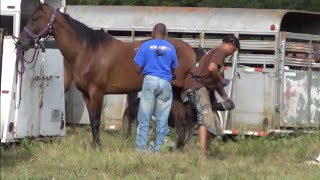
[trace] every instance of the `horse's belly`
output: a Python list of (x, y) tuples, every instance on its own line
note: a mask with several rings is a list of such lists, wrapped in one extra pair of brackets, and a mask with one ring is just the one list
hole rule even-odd
[(130, 93), (137, 92), (141, 91), (143, 82), (143, 77), (141, 76), (126, 76), (125, 78), (120, 76), (118, 79), (108, 83), (109, 84), (108, 88), (108, 92), (105, 93), (112, 94), (125, 94)]

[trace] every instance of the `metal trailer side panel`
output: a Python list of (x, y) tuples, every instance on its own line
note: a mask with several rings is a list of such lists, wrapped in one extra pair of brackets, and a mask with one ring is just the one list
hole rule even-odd
[[(312, 71), (312, 84), (309, 84), (308, 79), (309, 76), (308, 71), (300, 70), (285, 70), (285, 77), (283, 87), (284, 85), (284, 99), (283, 126), (288, 127), (319, 127), (320, 101), (319, 89), (320, 75), (320, 71)], [(311, 91), (307, 90), (311, 87)]]
[(112, 94), (104, 96), (104, 104), (102, 114), (102, 118), (101, 118), (105, 125), (104, 129), (118, 129), (122, 126), (122, 122), (123, 116), (127, 103), (127, 95), (125, 94), (121, 94), (113, 95)]
[[(227, 121), (226, 130), (231, 130), (238, 129), (236, 130), (261, 131), (266, 131), (275, 128), (274, 116), (275, 92), (274, 90), (275, 86), (275, 74), (274, 69), (265, 69), (264, 72), (257, 72), (253, 71), (248, 67), (238, 67), (236, 71), (240, 73), (241, 79), (234, 79), (234, 86), (232, 99), (234, 100), (235, 104), (235, 109), (231, 111)], [(226, 78), (231, 78), (231, 68), (228, 68), (225, 73)], [(230, 87), (226, 87), (226, 92), (230, 92)], [(221, 112), (223, 118), (224, 120), (225, 113)], [(218, 94), (219, 101), (222, 101)]]
[[(51, 76), (57, 76), (58, 73), (61, 78), (56, 80), (49, 78), (46, 79), (51, 80), (47, 85), (47, 89), (42, 93), (44, 103), (42, 107), (39, 107), (40, 95), (41, 93), (39, 89), (36, 85), (35, 78), (40, 73), (37, 70), (40, 66), (46, 68), (45, 64), (40, 62), (41, 56), (38, 59), (38, 61), (33, 69), (27, 69), (25, 73), (22, 77), (21, 92), (21, 101), (19, 101), (20, 93), (20, 77), (16, 75), (15, 62), (16, 58), (14, 42), (11, 37), (8, 36), (4, 43), (3, 70), (1, 89), (1, 142), (7, 142), (14, 141), (18, 138), (36, 137), (43, 136), (61, 136), (65, 134), (64, 128), (60, 129), (61, 123), (65, 119), (64, 110), (64, 96), (62, 58), (61, 53), (56, 49), (53, 54), (48, 51), (43, 57), (50, 60), (50, 56), (61, 63), (55, 62), (52, 64), (46, 63), (47, 69), (43, 71), (42, 75)], [(20, 23), (23, 23), (32, 13), (38, 3), (38, 0), (1, 0), (1, 15), (8, 16), (13, 16), (13, 24), (12, 31), (14, 36), (18, 37), (20, 33)], [(43, 1), (59, 8), (62, 4), (66, 4), (64, 0), (60, 1), (55, 1), (51, 0), (47, 1)], [(29, 60), (31, 59), (30, 51), (25, 53), (25, 58)], [(9, 132), (9, 127), (12, 127), (12, 132)], [(44, 78), (40, 75), (40, 79)], [(33, 66), (31, 65), (26, 68)]]
[[(230, 8), (220, 8), (176, 7), (167, 7), (137, 6), (96, 6), (92, 5), (88, 6), (82, 5), (68, 5), (66, 11), (69, 14), (74, 18), (93, 28), (104, 28), (110, 30), (114, 29), (117, 30), (126, 30), (130, 29), (143, 30), (151, 30), (156, 23), (161, 22), (165, 23), (167, 25), (168, 31), (185, 32), (199, 32), (203, 31), (210, 32), (236, 32), (268, 33), (278, 32), (284, 29), (285, 31), (294, 32), (298, 31), (299, 33), (314, 32), (316, 31), (312, 27), (316, 25), (310, 21), (309, 18), (319, 19), (319, 13), (288, 10), (272, 9), (252, 9)], [(300, 27), (296, 28), (295, 23), (298, 23), (294, 20), (299, 20)], [(273, 31), (270, 27), (272, 24), (276, 26)], [(309, 19), (303, 19), (304, 17)]]
[(66, 121), (67, 123), (84, 124), (90, 124), (89, 114), (88, 114), (86, 106), (81, 93), (79, 90), (77, 90), (73, 82), (69, 90), (66, 94)]
[[(67, 11), (72, 17), (95, 29), (105, 28), (105, 30), (124, 31), (132, 32), (130, 36), (118, 36), (129, 41), (133, 40), (134, 32), (143, 31), (150, 31), (155, 23), (159, 21), (163, 22), (167, 24), (169, 33), (173, 32), (200, 33), (201, 41), (200, 38), (184, 38), (188, 42), (192, 42), (194, 47), (198, 47), (198, 43), (207, 48), (221, 42), (214, 39), (205, 39), (204, 33), (209, 33), (216, 34), (237, 33), (251, 35), (276, 35), (275, 41), (267, 41), (260, 45), (254, 40), (244, 40), (243, 43), (244, 50), (270, 50), (275, 52), (264, 57), (254, 54), (240, 54), (239, 63), (244, 64), (259, 65), (264, 64), (273, 65), (275, 69), (265, 69), (267, 72), (248, 74), (246, 76), (250, 81), (245, 79), (235, 80), (235, 86), (233, 91), (234, 99), (243, 103), (243, 104), (236, 102), (236, 109), (230, 112), (228, 129), (240, 129), (244, 127), (250, 130), (264, 130), (272, 128), (277, 128), (283, 125), (283, 119), (282, 112), (286, 107), (284, 106), (283, 93), (285, 57), (281, 52), (286, 52), (281, 47), (283, 41), (285, 46), (285, 36), (283, 40), (279, 34), (282, 24), (286, 30), (294, 32), (297, 28), (292, 26), (295, 16), (307, 16), (311, 14), (318, 17), (319, 13), (302, 12), (285, 10), (271, 10), (239, 9), (192, 8), (150, 7), (102, 6), (68, 6)], [(316, 28), (320, 26), (316, 24), (307, 24), (308, 28), (298, 28), (304, 33), (296, 35), (303, 40), (306, 38), (304, 29), (310, 33)], [(186, 24), (184, 19), (191, 20), (196, 23), (190, 24)], [(276, 24), (276, 29), (272, 31), (270, 29), (270, 24)], [(226, 72), (226, 77), (231, 77), (231, 70)], [(314, 116), (317, 117), (317, 111), (313, 111)], [(235, 12), (242, 15), (240, 16), (234, 16)], [(292, 60), (290, 63), (299, 63)], [(317, 100), (313, 103), (317, 106)], [(243, 87), (242, 83), (248, 85)], [(315, 82), (315, 88), (318, 84)], [(226, 90), (230, 91), (228, 86)]]
[[(61, 123), (65, 123), (64, 91), (63, 70), (63, 57), (58, 49), (46, 49), (45, 54), (40, 53), (33, 68), (32, 69), (33, 64), (27, 65), (25, 73), (23, 74), (21, 91), (22, 91), (20, 104), (17, 109), (18, 113), (18, 117), (15, 124), (16, 126), (15, 138), (17, 138), (47, 136), (61, 136), (65, 135), (65, 130), (60, 128)], [(28, 61), (32, 58), (34, 50), (33, 49), (25, 52), (25, 57)]]
[(65, 100), (64, 93), (64, 80), (63, 76), (64, 72), (63, 67), (63, 57), (59, 50), (60, 49), (46, 49), (45, 55), (44, 70), (44, 74), (43, 75), (45, 79), (43, 93), (43, 98), (41, 99), (42, 103), (42, 107), (40, 107), (41, 114), (40, 119), (40, 135), (45, 136), (65, 136), (65, 107), (64, 98)]
[[(104, 123), (107, 127), (105, 128), (117, 129), (121, 124), (123, 115), (126, 105), (126, 94), (120, 95), (116, 95), (110, 94), (104, 96), (102, 111), (102, 115), (101, 120), (103, 125)], [(66, 111), (67, 115), (66, 120), (68, 123), (81, 124), (90, 124), (89, 114), (85, 104), (83, 100), (81, 92), (72, 84), (69, 90), (66, 95)]]
[[(34, 64), (29, 64), (25, 63), (26, 69), (22, 76), (21, 91), (21, 95), (17, 94), (16, 100), (18, 104), (16, 108), (17, 114), (17, 118), (15, 122), (15, 138), (22, 138), (27, 136), (31, 136), (36, 137), (39, 135), (39, 128), (38, 126), (40, 122), (38, 117), (39, 113), (39, 88), (35, 88), (33, 80), (41, 62), (39, 56), (34, 68), (30, 69)], [(25, 56), (26, 60), (30, 61), (33, 55), (34, 49), (31, 49), (25, 52)], [(20, 90), (19, 85), (17, 88)]]
[(320, 127), (320, 71), (318, 70), (319, 71), (312, 70), (312, 75), (311, 73), (312, 78), (311, 81), (310, 100), (311, 100), (310, 105), (310, 112), (311, 110), (310, 119), (310, 123), (314, 125), (315, 126)]
[(310, 47), (311, 47), (315, 40), (319, 42), (320, 37), (315, 35), (301, 34), (281, 32), (281, 42), (280, 57), (279, 61), (281, 65), (279, 72), (281, 78), (279, 80), (279, 90), (280, 112), (280, 127), (297, 128), (309, 127), (310, 128), (319, 128), (319, 90), (320, 83), (319, 74), (319, 65), (310, 59), (312, 48), (308, 48), (309, 56), (304, 59), (294, 59), (286, 57), (287, 51), (290, 52), (290, 43), (293, 41), (301, 42), (302, 41)]
[[(199, 30), (224, 31), (271, 32), (270, 25), (275, 24), (279, 30), (280, 26), (281, 20), (287, 10), (255, 9), (218, 8), (196, 8), (174, 7), (155, 7), (147, 6), (143, 7), (137, 6), (92, 6), (68, 5), (66, 11), (69, 14), (74, 18), (86, 24), (90, 27), (97, 28), (102, 27), (108, 29), (125, 29), (129, 28), (151, 30), (156, 23), (161, 22), (166, 23), (168, 30), (187, 31), (199, 32)], [(193, 22), (191, 23), (184, 23), (186, 22)]]

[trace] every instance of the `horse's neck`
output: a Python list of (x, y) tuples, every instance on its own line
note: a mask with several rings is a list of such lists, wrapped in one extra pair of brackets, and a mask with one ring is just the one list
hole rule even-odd
[(53, 37), (54, 37), (58, 47), (62, 54), (68, 62), (71, 67), (72, 68), (76, 62), (80, 54), (83, 49), (81, 42), (77, 38), (75, 34), (73, 29), (63, 16), (63, 14), (59, 13), (56, 18), (56, 19), (53, 30)]

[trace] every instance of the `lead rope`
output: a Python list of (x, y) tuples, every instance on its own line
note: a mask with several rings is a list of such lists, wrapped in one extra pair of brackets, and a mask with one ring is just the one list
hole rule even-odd
[[(40, 46), (44, 46), (42, 44), (44, 43), (40, 42), (39, 43), (35, 49), (31, 60), (29, 61), (24, 58), (24, 54), (22, 50), (20, 45), (17, 43), (15, 43), (16, 50), (16, 74), (17, 72), (16, 79), (16, 84), (18, 84), (18, 76), (19, 78), (19, 91), (18, 104), (16, 108), (19, 108), (21, 102), (22, 92), (22, 85), (23, 81), (22, 78), (25, 71), (26, 70), (25, 63), (29, 64), (33, 63), (33, 65), (28, 70), (33, 69), (37, 61), (39, 53), (39, 51), (38, 50)], [(13, 36), (12, 37), (15, 42), (19, 38), (17, 38)]]

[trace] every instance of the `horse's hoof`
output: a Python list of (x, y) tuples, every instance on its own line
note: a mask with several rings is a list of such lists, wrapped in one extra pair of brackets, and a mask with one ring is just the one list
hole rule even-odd
[(182, 151), (185, 146), (185, 144), (180, 142), (178, 142), (176, 148), (181, 151), (181, 149)]
[(100, 149), (101, 147), (101, 143), (99, 142), (94, 142), (92, 145), (93, 148), (96, 149)]

